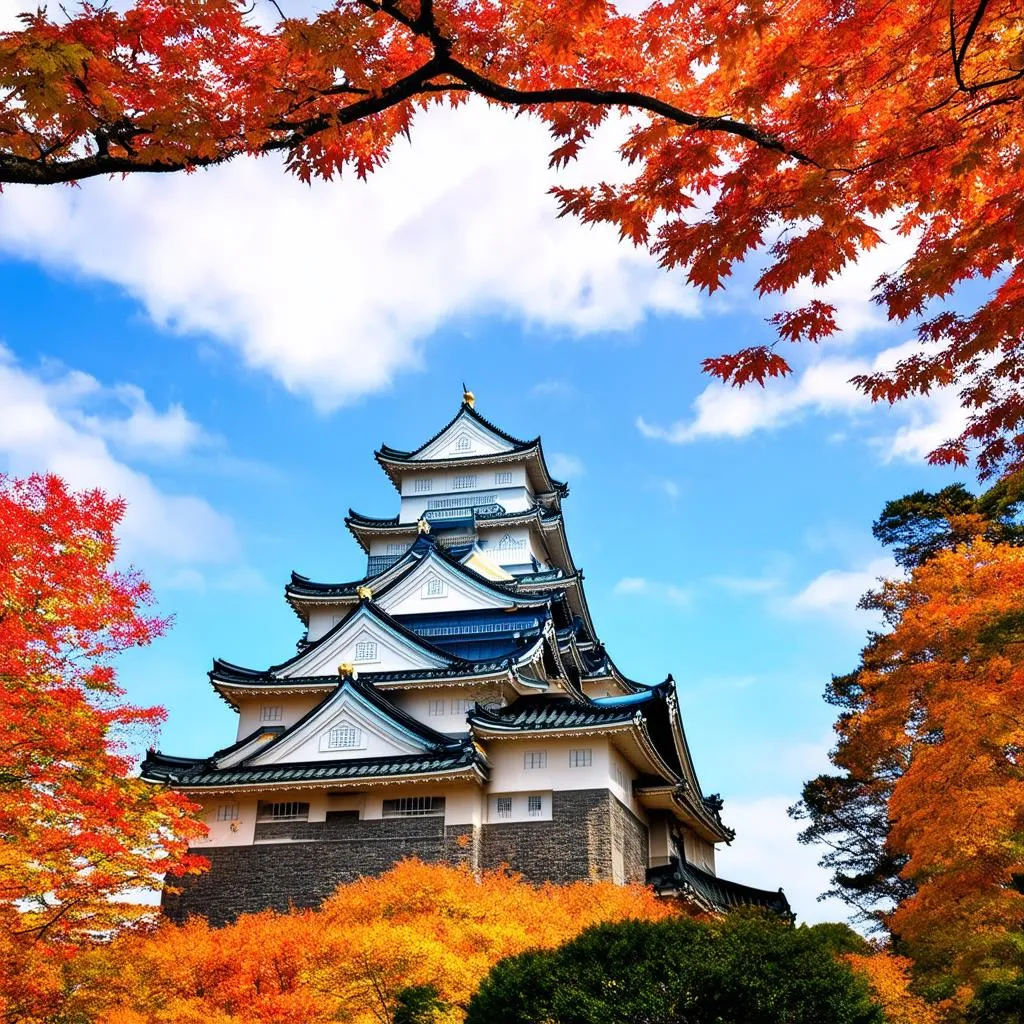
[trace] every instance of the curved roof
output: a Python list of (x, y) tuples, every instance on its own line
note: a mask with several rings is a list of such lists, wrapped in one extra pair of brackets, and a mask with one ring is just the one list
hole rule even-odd
[(539, 436), (531, 440), (523, 440), (510, 435), (478, 413), (474, 407), (463, 401), (455, 415), (433, 435), (414, 450), (406, 451), (382, 444), (379, 453), (398, 460), (414, 459), (417, 455), (431, 445), (456, 423), (461, 417), (469, 418), (510, 445), (513, 450), (524, 451), (541, 444)]

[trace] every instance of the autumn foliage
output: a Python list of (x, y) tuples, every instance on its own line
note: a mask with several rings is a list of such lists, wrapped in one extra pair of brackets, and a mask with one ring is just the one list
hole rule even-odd
[(150, 590), (140, 575), (114, 570), (115, 530), (125, 505), (98, 492), (71, 493), (58, 478), (35, 476), (21, 481), (0, 477), (0, 773), (0, 1005), (38, 1005), (48, 994), (51, 976), (77, 944), (129, 923), (147, 909), (123, 900), (133, 890), (158, 884), (160, 872), (190, 870), (199, 863), (187, 853), (187, 840), (201, 831), (186, 800), (135, 779), (127, 741), (144, 737), (162, 717), (161, 709), (133, 707), (117, 685), (111, 659), (121, 651), (152, 641), (166, 623), (144, 612)]
[(432, 985), (442, 1009), (437, 1024), (460, 1022), (468, 999), (498, 959), (527, 950), (560, 945), (594, 923), (633, 918), (654, 921), (673, 914), (671, 906), (644, 887), (584, 882), (563, 886), (535, 886), (498, 871), (474, 876), (468, 869), (409, 860), (379, 877), (342, 885), (320, 910), (250, 915), (216, 930), (197, 917), (180, 926), (165, 923), (154, 935), (128, 935), (80, 957), (66, 968), (63, 985), (70, 994), (61, 1011), (70, 1019), (82, 1018), (108, 1024), (222, 1024), (241, 1021), (281, 1024), (343, 1020), (352, 1024), (390, 1024), (403, 991)]
[[(732, 383), (761, 382), (789, 371), (778, 344), (824, 340), (838, 329), (827, 286), (845, 266), (894, 235), (909, 239), (910, 259), (875, 283), (873, 297), (891, 320), (914, 325), (920, 345), (893, 369), (856, 380), (873, 400), (891, 402), (946, 386), (958, 388), (970, 421), (962, 434), (935, 450), (933, 460), (963, 464), (976, 447), (980, 471), (988, 475), (1024, 462), (1024, 404), (1016, 384), (1024, 370), (1024, 237), (1020, 230), (1024, 172), (1024, 13), (1016, 0), (748, 0), (664, 0), (628, 14), (601, 0), (337, 0), (310, 17), (294, 16), (286, 3), (277, 26), (260, 26), (243, 0), (139, 0), (125, 11), (93, 3), (28, 15), (23, 30), (0, 37), (0, 182), (46, 184), (105, 174), (196, 169), (247, 154), (279, 153), (300, 178), (372, 172), (425, 109), (474, 97), (541, 118), (553, 132), (553, 165), (572, 160), (612, 111), (624, 114), (620, 152), (633, 170), (625, 182), (555, 189), (562, 211), (589, 223), (605, 222), (701, 289), (719, 289), (740, 261), (753, 257), (762, 264), (756, 291), (785, 298), (767, 336), (742, 351), (706, 360), (706, 370)], [(993, 282), (987, 291), (958, 306), (954, 292), (975, 277)]]

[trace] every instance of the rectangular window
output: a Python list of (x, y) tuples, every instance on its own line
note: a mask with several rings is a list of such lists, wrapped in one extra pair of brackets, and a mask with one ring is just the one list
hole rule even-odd
[(386, 547), (386, 555), (399, 555), (405, 552), (408, 546), (401, 543), (388, 543)]
[(239, 804), (231, 803), (229, 804), (222, 804), (217, 808), (217, 821), (233, 821), (239, 819)]
[(497, 471), (494, 480), (495, 485), (507, 485), (512, 484), (513, 478), (511, 471)]
[(524, 768), (527, 770), (543, 769), (547, 767), (547, 751), (532, 751), (524, 754)]
[(626, 787), (626, 778), (622, 768), (618, 763), (613, 764), (612, 773), (614, 781), (620, 788), (625, 789)]
[(327, 749), (348, 749), (357, 748), (362, 745), (362, 738), (361, 731), (358, 727), (348, 724), (344, 724), (329, 730)]
[(577, 749), (569, 751), (569, 767), (588, 767), (592, 765), (592, 751), (589, 747), (585, 749)]
[(281, 721), (283, 717), (283, 706), (272, 706), (264, 705), (261, 709), (260, 721), (265, 722), (272, 722)]
[(426, 590), (426, 597), (441, 597), (445, 596), (445, 586), (443, 581), (437, 577), (433, 577), (427, 581)]
[(377, 657), (378, 644), (374, 641), (360, 641), (355, 646), (355, 662), (362, 662), (375, 661)]
[(477, 483), (477, 474), (468, 474), (466, 475), (458, 475), (453, 478), (453, 489), (472, 489), (476, 487)]
[(287, 801), (289, 802), (260, 802), (259, 806), (258, 821), (307, 820), (310, 804), (303, 802)]
[(432, 480), (428, 478), (416, 478), (414, 481), (414, 493), (429, 493), (432, 489)]
[(510, 819), (512, 816), (512, 797), (497, 797), (495, 802), (496, 804), (496, 817), (500, 819)]
[(451, 713), (454, 715), (464, 715), (470, 710), (473, 705), (473, 700), (466, 698), (456, 698), (451, 701)]
[(383, 801), (382, 817), (386, 818), (403, 817), (444, 816), (445, 798), (418, 796), (416, 797), (406, 797)]
[(527, 797), (528, 805), (528, 815), (531, 817), (537, 817), (541, 816), (543, 809), (542, 797), (539, 795), (531, 795)]
[(442, 699), (433, 699), (429, 701), (428, 710), (428, 714), (431, 716), (443, 716), (446, 712), (446, 702)]

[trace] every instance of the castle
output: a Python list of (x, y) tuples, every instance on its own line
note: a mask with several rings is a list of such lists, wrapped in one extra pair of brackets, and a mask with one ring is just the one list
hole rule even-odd
[(672, 676), (653, 686), (623, 676), (598, 638), (565, 534), (562, 506), (569, 487), (551, 477), (540, 439), (520, 441), (481, 417), (468, 391), (455, 417), (415, 451), (381, 447), (375, 457), (401, 496), (398, 514), (381, 520), (351, 512), (345, 523), (369, 559), (364, 579), (325, 584), (294, 573), (284, 595), (307, 629), (294, 656), (263, 670), (215, 660), (208, 679), (239, 716), (237, 741), (205, 758), (182, 758), (151, 751), (142, 765), (142, 778), (183, 791), (202, 806), (209, 833), (195, 848), (212, 862), (209, 873), (186, 880), (179, 895), (165, 897), (165, 911), (176, 920), (196, 912), (219, 924), (251, 910), (317, 905), (341, 882), (382, 871), (405, 856), (465, 863), (476, 869), (507, 865), (532, 880), (646, 882), (710, 911), (751, 903), (789, 913), (786, 896), (721, 879), (715, 872), (715, 846), (734, 837), (721, 818), (721, 800), (703, 794), (689, 753)]

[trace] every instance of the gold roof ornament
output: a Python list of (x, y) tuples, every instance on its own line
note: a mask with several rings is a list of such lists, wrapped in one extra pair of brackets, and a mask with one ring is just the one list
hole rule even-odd
[(417, 532), (422, 535), (429, 534), (431, 530), (430, 523), (423, 518), (420, 518), (417, 523)]
[(358, 586), (356, 591), (357, 597), (361, 600), (370, 600), (373, 596), (373, 592), (371, 587), (363, 585), (364, 586)]
[(342, 663), (338, 665), (338, 673), (341, 678), (350, 678), (354, 680), (359, 677), (357, 671), (352, 663)]
[(471, 409), (475, 407), (475, 396), (473, 392), (467, 389), (465, 383), (463, 383), (463, 402)]

